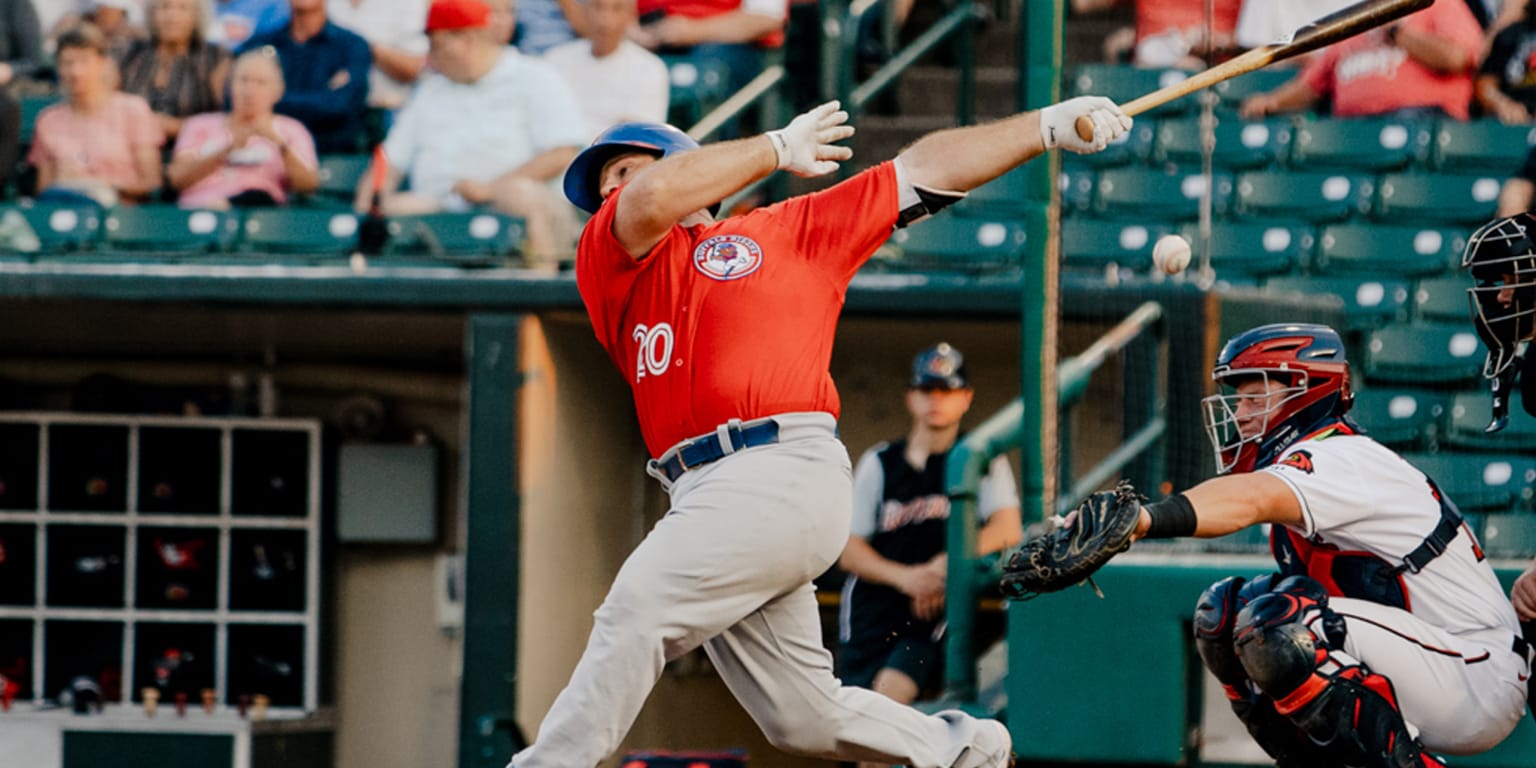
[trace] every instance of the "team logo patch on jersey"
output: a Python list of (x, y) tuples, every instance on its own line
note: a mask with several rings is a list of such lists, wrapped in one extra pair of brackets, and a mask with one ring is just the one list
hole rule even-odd
[(717, 280), (735, 280), (755, 272), (763, 263), (763, 251), (753, 239), (739, 235), (720, 235), (705, 240), (696, 247), (693, 256), (694, 265), (703, 274)]
[(1286, 466), (1294, 468), (1308, 474), (1314, 473), (1314, 465), (1309, 452), (1305, 450), (1298, 450), (1289, 454), (1278, 462), (1278, 466)]

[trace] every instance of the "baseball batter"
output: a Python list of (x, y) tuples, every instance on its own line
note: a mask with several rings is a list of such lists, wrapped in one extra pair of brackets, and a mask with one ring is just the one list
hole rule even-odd
[(1215, 583), (1199, 598), (1194, 619), (1197, 649), (1255, 738), (1283, 766), (1441, 766), (1433, 753), (1472, 754), (1490, 749), (1509, 735), (1524, 712), (1530, 660), (1512, 608), (1476, 539), (1451, 500), (1424, 474), (1358, 429), (1346, 415), (1353, 400), (1343, 342), (1326, 326), (1277, 324), (1258, 327), (1231, 338), (1220, 352), (1212, 376), (1231, 391), (1205, 398), (1204, 409), (1221, 476), (1141, 509), (1137, 536), (1221, 536), (1258, 523), (1272, 523), (1272, 547), (1280, 572), (1248, 581), (1238, 576)]
[[(605, 131), (568, 168), (564, 185), (570, 201), (593, 214), (578, 245), (577, 283), (599, 341), (631, 386), (643, 436), (653, 458), (646, 469), (670, 492), (671, 509), (627, 559), (600, 608), (584, 655), (543, 721), (534, 744), (512, 757), (515, 768), (588, 768), (617, 748), (668, 661), (702, 644), (725, 683), (776, 747), (821, 758), (881, 761), (925, 768), (999, 768), (1010, 761), (1011, 739), (1004, 725), (954, 712), (927, 715), (867, 690), (840, 686), (823, 645), (811, 580), (834, 562), (849, 537), (852, 475), (848, 453), (835, 432), (840, 401), (828, 371), (835, 326), (850, 279), (896, 226), (908, 225), (948, 205), (969, 190), (1058, 145), (1077, 152), (1095, 152), (1130, 128), (1131, 119), (1106, 98), (1085, 97), (984, 125), (939, 131), (922, 138), (895, 158), (823, 191), (723, 220), (713, 219), (711, 207), (778, 168), (809, 177), (831, 173), (852, 151), (834, 144), (854, 133), (835, 101), (800, 115), (782, 130), (702, 148), (676, 129), (659, 124), (623, 124)], [(1082, 115), (1095, 122), (1094, 144), (1077, 139), (1072, 123)]]

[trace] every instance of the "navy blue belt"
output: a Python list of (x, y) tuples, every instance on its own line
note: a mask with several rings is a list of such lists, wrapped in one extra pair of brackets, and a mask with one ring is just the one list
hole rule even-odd
[[(669, 451), (670, 456), (656, 462), (657, 469), (666, 476), (669, 482), (674, 482), (687, 471), (714, 462), (733, 452), (748, 448), (778, 443), (779, 437), (779, 424), (771, 419), (767, 419), (746, 425), (739, 422), (728, 423), (723, 429), (693, 438), (674, 451)], [(722, 438), (729, 441), (729, 448), (722, 442)]]

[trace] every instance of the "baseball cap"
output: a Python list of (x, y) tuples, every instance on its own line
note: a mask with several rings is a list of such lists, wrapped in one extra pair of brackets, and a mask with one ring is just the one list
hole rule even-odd
[(911, 377), (908, 386), (913, 389), (963, 389), (969, 387), (963, 355), (949, 343), (941, 342), (920, 352), (913, 360)]
[(430, 5), (426, 23), (425, 32), (442, 31), (488, 27), (491, 13), (489, 6), (479, 0), (436, 0)]

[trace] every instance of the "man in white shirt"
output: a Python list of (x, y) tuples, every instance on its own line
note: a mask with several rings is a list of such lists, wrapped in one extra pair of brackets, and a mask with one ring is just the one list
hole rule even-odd
[[(574, 213), (551, 182), (556, 181), (588, 137), (584, 120), (565, 82), (545, 62), (524, 56), (496, 41), (490, 26), (490, 8), (478, 0), (436, 0), (429, 10), (426, 28), (430, 41), (429, 61), (433, 70), (424, 75), (410, 100), (399, 113), (382, 147), (390, 167), (383, 190), (383, 210), (388, 215), (403, 215), (486, 206), (525, 219), (527, 234), (525, 253), (532, 264), (547, 266), (574, 246)], [(357, 207), (363, 211), (370, 201), (369, 172), (358, 190)], [(410, 192), (396, 191), (408, 175)]]
[(428, 41), (423, 29), (428, 7), (427, 0), (327, 0), (327, 14), (332, 22), (361, 36), (368, 42), (373, 61), (369, 79), (368, 103), (370, 107), (392, 110), (403, 106), (426, 61)]
[(612, 125), (624, 122), (666, 122), (669, 100), (669, 84), (667, 67), (659, 57), (627, 38), (629, 31), (637, 22), (635, 0), (587, 0), (584, 10), (589, 31), (589, 40), (576, 40), (554, 47), (545, 53), (545, 58), (565, 79), (580, 105), (590, 138)]

